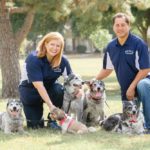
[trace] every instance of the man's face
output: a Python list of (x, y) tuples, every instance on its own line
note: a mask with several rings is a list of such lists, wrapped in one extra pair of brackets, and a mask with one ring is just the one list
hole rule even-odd
[(125, 22), (125, 18), (116, 18), (114, 23), (113, 28), (114, 32), (118, 38), (126, 38), (128, 36), (130, 29), (130, 25)]

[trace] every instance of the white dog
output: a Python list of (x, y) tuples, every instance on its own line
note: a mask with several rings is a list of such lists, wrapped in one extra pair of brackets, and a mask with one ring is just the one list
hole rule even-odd
[(21, 102), (15, 99), (9, 99), (6, 108), (6, 112), (1, 112), (0, 115), (0, 129), (4, 131), (4, 133), (9, 134), (11, 134), (15, 132), (24, 133), (23, 124), (23, 119), (24, 121), (22, 114), (21, 115), (22, 110), (22, 106)]

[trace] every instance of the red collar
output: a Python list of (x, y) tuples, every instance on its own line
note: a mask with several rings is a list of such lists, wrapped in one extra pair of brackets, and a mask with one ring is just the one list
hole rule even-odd
[(60, 120), (59, 124), (61, 125), (66, 121), (67, 117), (66, 115), (62, 120)]
[(89, 94), (88, 98), (93, 100), (96, 101), (101, 100), (97, 98), (96, 99), (93, 95), (92, 97), (92, 94)]

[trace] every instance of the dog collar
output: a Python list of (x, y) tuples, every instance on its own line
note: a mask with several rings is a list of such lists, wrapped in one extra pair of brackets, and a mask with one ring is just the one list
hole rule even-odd
[(63, 130), (67, 131), (67, 129), (71, 126), (74, 121), (75, 120), (71, 117), (67, 115), (59, 122), (59, 123)]
[(88, 98), (89, 96), (89, 99), (91, 99), (95, 101), (99, 101), (100, 99), (93, 96), (91, 95), (93, 94), (89, 94)]
[(61, 125), (64, 123), (67, 118), (67, 116), (66, 116), (58, 123)]

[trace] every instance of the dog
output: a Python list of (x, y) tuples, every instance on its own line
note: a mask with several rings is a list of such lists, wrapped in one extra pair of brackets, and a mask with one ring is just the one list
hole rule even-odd
[(70, 116), (66, 114), (63, 110), (56, 107), (56, 108), (53, 109), (50, 114), (50, 118), (53, 120), (57, 121), (62, 130), (62, 132), (63, 134), (68, 132), (69, 133), (78, 134), (82, 134), (90, 132), (94, 132), (97, 130), (93, 127), (89, 127), (89, 128), (85, 125), (82, 123), (78, 121), (77, 121)]
[(82, 121), (83, 111), (83, 104), (85, 96), (84, 91), (82, 87), (82, 86), (84, 83), (82, 79), (78, 76), (75, 74), (71, 74), (65, 78), (64, 83), (64, 93), (63, 104), (62, 108), (65, 112), (66, 113), (68, 114), (78, 121)]
[(103, 81), (98, 80), (94, 79), (96, 80), (89, 81), (85, 81), (85, 84), (87, 84), (89, 88), (86, 93), (85, 96), (84, 107), (83, 118), (83, 122), (88, 126), (92, 126), (99, 125), (99, 121), (102, 120), (104, 120), (105, 116), (104, 108), (106, 100), (105, 86)]
[(0, 115), (0, 129), (6, 134), (12, 134), (16, 132), (20, 133), (21, 134), (25, 133), (23, 127), (23, 122), (24, 120), (22, 114), (22, 103), (19, 101), (15, 99), (12, 99), (8, 100), (6, 108), (6, 112), (1, 112)]
[(143, 115), (139, 109), (138, 104), (137, 106), (137, 101), (133, 100), (135, 101), (124, 101), (123, 104), (123, 113), (117, 113), (110, 116), (100, 123), (103, 129), (105, 129), (107, 131), (114, 131), (119, 133), (132, 134), (143, 134), (144, 132), (144, 119)]

